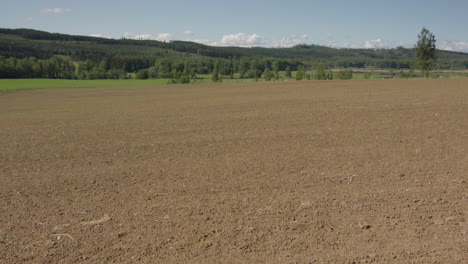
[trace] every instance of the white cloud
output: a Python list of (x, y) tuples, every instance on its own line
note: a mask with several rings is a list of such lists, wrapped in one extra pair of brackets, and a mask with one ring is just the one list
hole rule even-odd
[(185, 41), (189, 41), (198, 43), (208, 45), (214, 45), (214, 42), (210, 40), (204, 39), (189, 39)]
[(306, 34), (299, 35), (295, 34), (290, 35), (279, 40), (273, 40), (269, 46), (278, 47), (290, 47), (296, 45), (305, 43), (309, 38), (310, 37)]
[(468, 42), (458, 41), (443, 41), (440, 47), (440, 49), (444, 50), (453, 51), (459, 51), (468, 52)]
[(45, 8), (40, 11), (43, 14), (58, 14), (70, 12), (73, 11), (69, 8)]
[(388, 43), (387, 43), (383, 41), (379, 38), (379, 39), (372, 40), (368, 40), (364, 42), (364, 48), (368, 49), (372, 49), (383, 48), (388, 47)]
[[(163, 33), (155, 35), (149, 34), (137, 34), (125, 32), (123, 38), (142, 40), (150, 40), (169, 41), (178, 39), (182, 39), (207, 45), (217, 46), (262, 47), (289, 47), (300, 44), (306, 43), (310, 43), (310, 36), (306, 34), (294, 34), (278, 39), (272, 39), (256, 33), (250, 34), (242, 33), (224, 35), (218, 40), (198, 39), (191, 37), (194, 33), (189, 30), (173, 33)], [(388, 41), (380, 38), (362, 41), (352, 42), (339, 42), (328, 36), (328, 39), (322, 42), (315, 42), (319, 45), (340, 48), (367, 49), (380, 49), (395, 48), (399, 46), (410, 48), (414, 46), (414, 43), (407, 43), (399, 41)], [(446, 50), (461, 51), (468, 52), (468, 42), (458, 41), (444, 41), (437, 47)], [(90, 36), (103, 37), (103, 34), (94, 34)]]
[(182, 39), (186, 41), (190, 41), (213, 46), (228, 46), (251, 47), (290, 47), (299, 44), (304, 43), (309, 39), (309, 35), (305, 34), (295, 34), (279, 39), (269, 39), (259, 34), (254, 33), (252, 34), (241, 33), (224, 35), (218, 40), (197, 39), (192, 37), (185, 37), (180, 35), (192, 36), (193, 32), (189, 30), (186, 30), (175, 33), (177, 34), (167, 33), (162, 33), (157, 35), (145, 34), (137, 34), (126, 32), (124, 33), (123, 37), (128, 39), (145, 40), (150, 40), (169, 41), (178, 39), (178, 40)]
[(168, 33), (164, 33), (156, 35), (152, 35), (147, 33), (143, 34), (135, 34), (127, 32), (125, 32), (123, 37), (128, 39), (145, 40), (151, 40), (168, 41), (173, 40), (173, 34)]
[(163, 34), (158, 34), (158, 37), (157, 35), (156, 40), (163, 41), (168, 41), (173, 40), (173, 34), (167, 33), (161, 33)]
[(210, 45), (219, 46), (229, 46), (252, 47), (258, 46), (261, 47), (290, 47), (298, 44), (305, 43), (310, 37), (306, 34), (293, 34), (287, 37), (279, 39), (270, 39), (256, 33), (252, 34), (238, 33), (237, 34), (223, 35), (219, 41), (195, 41), (197, 42)]
[(93, 37), (103, 37), (103, 34), (91, 34), (88, 36)]
[(155, 39), (155, 37), (149, 34), (142, 34), (138, 35), (130, 33), (125, 32), (126, 36), (127, 37), (133, 39), (145, 40), (154, 39)]
[(265, 39), (264, 37), (257, 34), (253, 34), (237, 33), (239, 34), (223, 35), (220, 41), (218, 42), (213, 43), (214, 45), (221, 46), (240, 46), (244, 47), (259, 46), (263, 46), (266, 44)]
[(126, 32), (125, 32), (123, 37), (127, 39), (140, 39), (141, 35), (137, 35), (132, 33)]
[(329, 41), (323, 45), (325, 45), (331, 47), (341, 48), (362, 49), (382, 49), (395, 48), (399, 46), (405, 47), (408, 48), (412, 47), (413, 44), (395, 41), (389, 41), (383, 40), (379, 38), (380, 39), (369, 40), (357, 42), (349, 43), (350, 42), (341, 43), (334, 41)]

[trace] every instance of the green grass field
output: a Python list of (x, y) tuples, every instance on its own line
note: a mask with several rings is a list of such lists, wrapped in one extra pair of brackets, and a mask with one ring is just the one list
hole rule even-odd
[(169, 80), (165, 79), (160, 79), (138, 80), (131, 79), (127, 80), (73, 80), (51, 79), (0, 79), (0, 92), (6, 92), (27, 89), (54, 88), (85, 88), (108, 87), (133, 87), (150, 86), (167, 84)]
[[(86, 88), (109, 87), (140, 87), (147, 86), (166, 85), (169, 83), (169, 79), (157, 79), (139, 80), (135, 79), (121, 80), (74, 80), (52, 79), (0, 79), (0, 92), (7, 92), (28, 89), (55, 88)], [(199, 75), (193, 83), (208, 83), (212, 82), (211, 75)], [(222, 82), (249, 82), (256, 81), (253, 79), (234, 79), (224, 78)], [(263, 81), (263, 79), (259, 79), (259, 81)]]
[[(55, 88), (87, 88), (110, 87), (140, 87), (147, 86), (166, 85), (169, 83), (169, 79), (157, 79), (139, 80), (135, 79), (119, 80), (74, 80), (52, 79), (0, 79), (0, 93), (28, 89)], [(393, 78), (397, 77), (398, 72), (375, 72), (370, 75), (370, 79)], [(468, 77), (468, 74), (464, 73), (459, 73), (455, 74), (447, 73), (435, 72), (431, 74), (431, 78)], [(223, 76), (222, 82), (255, 82), (255, 79), (241, 79), (235, 74), (234, 79), (230, 79), (229, 76)], [(210, 83), (212, 82), (210, 73), (203, 75), (199, 74), (194, 82), (195, 83)], [(353, 74), (353, 79), (365, 79), (365, 73), (357, 72)], [(295, 72), (292, 72), (292, 78), (287, 78), (284, 76), (284, 72), (280, 72), (280, 80), (294, 80)], [(256, 81), (263, 82), (264, 78), (260, 78)], [(413, 76), (416, 78), (422, 78), (422, 76)]]

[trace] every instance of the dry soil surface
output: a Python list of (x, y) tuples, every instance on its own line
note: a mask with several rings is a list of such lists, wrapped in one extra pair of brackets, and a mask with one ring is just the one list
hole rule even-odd
[(169, 86), (141, 88), (53, 89), (21, 91), (0, 95), (0, 263), (468, 263), (468, 79), (442, 80), (309, 81)]

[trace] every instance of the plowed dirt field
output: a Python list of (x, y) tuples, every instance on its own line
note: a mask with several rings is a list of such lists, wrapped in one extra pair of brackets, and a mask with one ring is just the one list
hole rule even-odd
[(137, 88), (47, 89), (13, 92), (0, 95), (0, 263), (468, 263), (468, 79), (431, 80), (322, 81), (210, 84)]

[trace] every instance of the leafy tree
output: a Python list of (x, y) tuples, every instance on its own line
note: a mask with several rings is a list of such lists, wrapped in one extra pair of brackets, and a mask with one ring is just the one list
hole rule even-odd
[(167, 59), (160, 59), (162, 60), (157, 60), (155, 63), (156, 70), (158, 73), (158, 77), (161, 78), (172, 78), (172, 64), (171, 60)]
[(325, 71), (324, 66), (323, 64), (319, 64), (317, 67), (315, 79), (320, 80), (325, 80), (327, 79), (327, 75)]
[[(106, 71), (105, 71), (99, 67), (95, 67), (91, 73), (92, 75), (92, 79), (107, 79), (107, 75)], [(143, 71), (142, 69), (141, 71)], [(146, 71), (147, 73), (147, 70)]]
[(264, 75), (263, 73), (265, 81), (271, 81), (271, 80), (273, 77), (273, 75), (269, 68), (265, 68)]
[(346, 74), (347, 79), (352, 79), (353, 78), (353, 74), (352, 69), (348, 69), (347, 73)]
[(214, 64), (214, 66), (212, 76), (212, 81), (214, 82), (218, 82), (220, 81), (219, 72), (219, 60), (216, 60)]
[(157, 68), (154, 65), (152, 68), (151, 66), (148, 70), (149, 79), (150, 78), (157, 78), (158, 76)]
[(146, 69), (142, 69), (144, 70), (140, 70), (137, 72), (135, 77), (138, 79), (148, 79), (149, 75), (148, 74), (148, 70)]
[(188, 75), (186, 76), (190, 75), (190, 70), (191, 68), (189, 59), (186, 59), (184, 63), (183, 75)]
[(182, 84), (190, 83), (190, 79), (189, 75), (183, 75), (179, 78), (179, 82)]
[(79, 62), (76, 67), (76, 72), (77, 78), (82, 79), (93, 79), (93, 75), (90, 73), (92, 72), (95, 65), (90, 59), (87, 60), (83, 62)]
[(72, 78), (75, 71), (75, 67), (74, 65), (69, 58), (62, 56), (54, 55), (49, 61), (48, 74), (50, 78), (67, 79), (68, 79)]
[(338, 79), (344, 80), (345, 79), (352, 79), (352, 71), (351, 69), (345, 70), (346, 69), (341, 69), (338, 73)]
[(435, 37), (427, 28), (423, 28), (421, 32), (418, 36), (418, 41), (416, 47), (416, 63), (420, 69), (424, 72), (426, 78), (429, 78), (429, 73), (434, 67), (437, 61), (436, 56), (436, 44), (435, 46), (436, 41)]
[(190, 71), (190, 79), (196, 79), (196, 71), (193, 67)]
[(262, 72), (263, 71), (259, 70), (258, 64), (258, 60), (259, 59), (255, 58), (251, 61), (250, 65), (250, 69), (247, 73), (248, 78), (255, 78), (255, 82), (256, 80), (257, 82), (259, 77), (260, 79)]
[(127, 78), (126, 74), (127, 75), (125, 71), (122, 70), (112, 69), (108, 71), (107, 76), (110, 79), (125, 79)]
[(291, 69), (289, 65), (286, 67), (285, 74), (285, 75), (287, 78), (291, 78)]
[(249, 62), (247, 57), (242, 57), (239, 62), (238, 73), (239, 71), (240, 77), (241, 79), (245, 78), (245, 73), (246, 75), (247, 70), (249, 67)]
[(104, 71), (108, 71), (110, 69), (109, 65), (108, 60), (104, 58), (104, 59), (101, 60), (99, 67), (101, 69)]
[(181, 63), (183, 62), (177, 60), (173, 60), (172, 63), (172, 68), (173, 72), (178, 73), (182, 73), (184, 70), (184, 63)]
[(302, 80), (304, 76), (304, 69), (303, 65), (299, 65), (298, 68), (298, 70), (296, 72), (296, 77), (295, 75), (296, 80)]
[(273, 66), (274, 76), (276, 80), (279, 80), (279, 72), (280, 66), (278, 61), (274, 61), (272, 65)]

